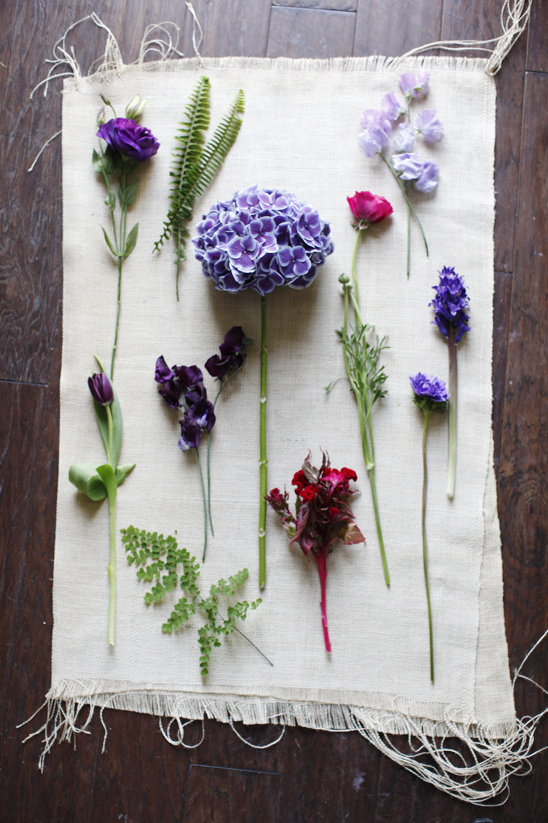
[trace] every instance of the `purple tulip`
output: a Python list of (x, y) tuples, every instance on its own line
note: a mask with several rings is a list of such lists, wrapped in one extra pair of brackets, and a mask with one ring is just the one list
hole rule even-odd
[(110, 405), (114, 399), (114, 394), (112, 385), (108, 377), (103, 371), (99, 373), (95, 373), (90, 377), (88, 379), (88, 386), (95, 402), (103, 406)]

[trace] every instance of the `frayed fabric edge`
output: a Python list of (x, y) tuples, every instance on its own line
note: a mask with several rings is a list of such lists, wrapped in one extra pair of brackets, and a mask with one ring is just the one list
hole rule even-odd
[[(392, 760), (443, 792), (474, 805), (503, 805), (509, 794), (509, 780), (512, 775), (526, 775), (531, 769), (530, 759), (534, 754), (534, 736), (538, 723), (548, 709), (536, 716), (490, 728), (474, 723), (453, 722), (448, 719), (437, 722), (396, 711), (383, 711), (358, 707), (220, 695), (216, 697), (177, 692), (130, 689), (118, 692), (100, 691), (100, 683), (64, 681), (51, 690), (44, 704), (27, 722), (33, 720), (46, 706), (46, 721), (24, 740), (41, 735), (43, 745), (38, 765), (43, 772), (47, 754), (51, 752), (56, 742), (75, 742), (78, 734), (91, 734), (90, 726), (97, 709), (104, 732), (103, 747), (104, 752), (108, 731), (103, 715), (105, 708), (128, 710), (158, 716), (161, 733), (170, 745), (196, 748), (205, 737), (204, 719), (213, 719), (228, 724), (243, 742), (256, 748), (265, 748), (279, 742), (287, 726), (299, 726), (338, 733), (356, 731)], [(281, 733), (274, 734), (271, 741), (259, 746), (246, 740), (234, 726), (235, 721), (248, 725), (273, 724), (283, 727)], [(201, 740), (190, 743), (185, 739), (186, 728), (195, 721), (202, 721)], [(394, 739), (393, 735), (406, 736), (404, 741)]]

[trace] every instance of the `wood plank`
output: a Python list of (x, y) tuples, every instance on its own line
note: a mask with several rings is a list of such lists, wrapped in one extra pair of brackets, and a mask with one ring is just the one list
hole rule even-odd
[(527, 38), (528, 43), (527, 54), (527, 69), (531, 71), (548, 71), (548, 26), (545, 24), (548, 19), (548, 0), (535, 0), (532, 5), (531, 15), (527, 33), (523, 37), (523, 39)]
[[(497, 90), (497, 133), (495, 167), (495, 189), (497, 193), (495, 230), (495, 271), (512, 272), (515, 246), (515, 216), (517, 209), (517, 195), (519, 176), (521, 121), (523, 94), (523, 75), (528, 38), (524, 34), (514, 47), (496, 78)], [(441, 35), (443, 40), (484, 40), (499, 36), (501, 32), (500, 17), (501, 0), (445, 0)], [(485, 54), (469, 51), (462, 54), (477, 57)]]
[(324, 11), (315, 9), (293, 8), (276, 6), (272, 7), (267, 52), (267, 56), (272, 57), (285, 56), (294, 58), (305, 57), (314, 57), (325, 58), (352, 55), (355, 23), (355, 14), (348, 12)]
[[(192, 750), (190, 760), (193, 765), (225, 766), (229, 764), (236, 769), (250, 769), (256, 771), (281, 773), (284, 769), (286, 753), (286, 740), (288, 729), (279, 743), (264, 749), (254, 748), (252, 746), (264, 746), (280, 737), (283, 728), (276, 725), (261, 725), (247, 726), (242, 723), (234, 723), (234, 728), (251, 746), (241, 741), (230, 725), (210, 720), (204, 720), (204, 739), (200, 746)], [(201, 723), (195, 722), (193, 731), (188, 732), (190, 740), (198, 742), (201, 736)]]
[(184, 823), (226, 823), (230, 821), (259, 821), (261, 823), (277, 823), (284, 777), (280, 774), (192, 765), (188, 783), (188, 793)]
[(492, 372), (493, 394), (493, 427), (494, 449), (494, 463), (497, 480), (499, 476), (502, 436), (502, 423), (504, 404), (504, 395), (506, 380), (507, 355), (511, 296), (511, 275), (499, 272), (495, 272), (495, 279), (493, 329), (493, 361)]
[(412, 3), (403, 3), (399, 0), (360, 0), (357, 13), (355, 41), (353, 55), (360, 56), (375, 54), (390, 56), (402, 55), (411, 49), (440, 39), (443, 0), (416, 0)]
[[(216, 57), (233, 55), (256, 56), (265, 56), (268, 36), (271, 0), (255, 0), (251, 3), (246, 0), (231, 0), (230, 4), (223, 2), (210, 2), (210, 0), (193, 0), (193, 6), (203, 31), (203, 41), (200, 47), (200, 55)], [(186, 9), (184, 24), (184, 54), (189, 57), (194, 56), (192, 40), (193, 25), (190, 13)]]
[(358, 4), (358, 0), (273, 0), (272, 6), (281, 6), (297, 8), (313, 8), (326, 10), (345, 11), (356, 11)]

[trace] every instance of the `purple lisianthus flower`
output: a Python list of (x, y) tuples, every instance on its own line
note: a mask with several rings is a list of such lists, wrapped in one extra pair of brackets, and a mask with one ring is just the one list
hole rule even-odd
[(395, 121), (401, 116), (406, 113), (406, 108), (398, 99), (394, 92), (390, 92), (383, 97), (382, 106), (383, 111), (390, 120)]
[(420, 177), (423, 169), (423, 164), (416, 153), (405, 152), (400, 154), (394, 154), (392, 157), (392, 162), (394, 169), (398, 172), (401, 179), (406, 181), (415, 180)]
[(280, 189), (260, 189), (255, 185), (243, 191), (237, 192), (230, 201), (216, 203), (198, 225), (192, 241), (197, 259), (201, 262), (204, 275), (214, 280), (217, 289), (234, 293), (251, 287), (263, 296), (283, 284), (301, 288), (313, 281), (319, 267), (333, 250), (329, 224), (323, 221), (313, 208), (297, 200), (293, 194)]
[(390, 139), (392, 128), (392, 124), (384, 111), (374, 110), (365, 110), (362, 115), (360, 122), (362, 130), (358, 137), (359, 146), (366, 155), (371, 158), (376, 154), (381, 152), (388, 144)]
[(88, 386), (95, 402), (103, 406), (110, 405), (114, 399), (114, 394), (112, 385), (108, 377), (103, 371), (99, 373), (95, 373), (90, 377), (88, 379)]
[(469, 300), (463, 280), (453, 267), (444, 267), (439, 274), (439, 284), (433, 287), (436, 293), (434, 298), (429, 305), (433, 307), (435, 314), (434, 322), (446, 338), (451, 334), (455, 334), (455, 343), (459, 342), (465, 332), (471, 331), (467, 324), (469, 319)]
[(422, 168), (419, 177), (414, 182), (415, 188), (424, 193), (429, 193), (435, 189), (439, 180), (439, 168), (438, 164), (432, 161), (427, 161), (422, 164)]
[(242, 368), (246, 360), (248, 351), (252, 343), (251, 339), (247, 338), (241, 326), (233, 326), (226, 334), (223, 342), (219, 347), (221, 355), (216, 354), (210, 357), (205, 363), (205, 367), (210, 375), (221, 380), (235, 373)]
[(394, 152), (401, 152), (408, 153), (412, 151), (415, 139), (415, 130), (411, 124), (407, 123), (401, 123), (399, 126), (392, 144), (392, 148)]
[(405, 73), (400, 76), (399, 81), (400, 88), (407, 99), (416, 99), (427, 95), (429, 84), (429, 72), (425, 71), (420, 71), (416, 74), (410, 73)]
[(438, 406), (444, 409), (449, 399), (449, 395), (446, 384), (443, 380), (433, 376), (428, 376), (420, 372), (414, 376), (410, 376), (410, 381), (414, 396), (414, 402), (424, 411), (432, 410)]
[(104, 140), (112, 150), (123, 156), (142, 163), (157, 153), (160, 144), (148, 128), (142, 126), (134, 120), (125, 118), (114, 118), (103, 124), (99, 128), (97, 135)]
[(439, 141), (443, 136), (444, 130), (443, 125), (439, 119), (436, 111), (424, 109), (417, 116), (415, 120), (415, 127), (422, 136), (426, 143), (434, 143)]

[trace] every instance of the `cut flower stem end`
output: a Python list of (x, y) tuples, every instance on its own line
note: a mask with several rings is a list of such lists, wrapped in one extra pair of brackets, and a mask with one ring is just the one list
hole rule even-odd
[(261, 299), (261, 349), (260, 358), (261, 362), (260, 381), (260, 451), (259, 464), (260, 486), (259, 509), (259, 589), (264, 590), (266, 583), (266, 544), (267, 470), (266, 417), (267, 393), (267, 326), (266, 297), (262, 294)]

